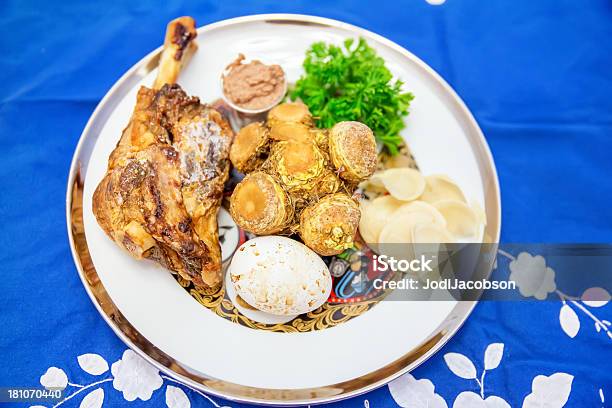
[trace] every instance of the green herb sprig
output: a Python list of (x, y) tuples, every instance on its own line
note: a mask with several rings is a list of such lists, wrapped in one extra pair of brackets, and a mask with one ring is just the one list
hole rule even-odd
[(392, 155), (396, 155), (403, 140), (399, 133), (405, 126), (403, 119), (408, 113), (409, 106), (414, 97), (410, 92), (401, 92), (403, 81), (393, 79), (392, 75), (385, 65), (385, 61), (361, 37), (355, 47), (353, 39), (345, 40), (344, 47), (319, 42), (312, 44), (307, 52), (303, 65), (305, 73), (296, 83), (290, 94), (292, 99), (300, 99), (308, 106), (320, 127), (328, 128), (340, 121), (353, 120), (363, 122), (372, 129), (376, 137)]

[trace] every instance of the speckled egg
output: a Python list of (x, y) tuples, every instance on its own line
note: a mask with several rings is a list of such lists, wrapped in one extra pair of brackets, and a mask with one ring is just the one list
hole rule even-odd
[(262, 236), (250, 240), (241, 245), (235, 253), (232, 260), (229, 273), (231, 281), (237, 294), (246, 302), (253, 307), (261, 311), (277, 315), (297, 315), (309, 312), (321, 306), (329, 297), (332, 284), (332, 280), (328, 267), (316, 253), (303, 244), (290, 238), (279, 236)]

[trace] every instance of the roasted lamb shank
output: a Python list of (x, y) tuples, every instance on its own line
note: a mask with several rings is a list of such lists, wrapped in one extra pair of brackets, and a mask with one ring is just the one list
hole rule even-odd
[(171, 22), (168, 26), (157, 78), (152, 89), (141, 86), (131, 119), (109, 159), (107, 172), (95, 191), (93, 198), (93, 210), (98, 222), (108, 236), (138, 259), (145, 258), (155, 261), (201, 287), (214, 287), (221, 283), (221, 256), (216, 219), (230, 165), (228, 157), (233, 135), (231, 128), (218, 111), (200, 102), (197, 97), (189, 97), (175, 82), (180, 70), (196, 47), (193, 40), (196, 36), (195, 23), (191, 17), (182, 17)]

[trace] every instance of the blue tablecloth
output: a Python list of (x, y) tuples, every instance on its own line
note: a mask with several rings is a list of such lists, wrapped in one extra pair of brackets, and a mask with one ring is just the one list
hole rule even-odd
[[(191, 4), (182, 1), (64, 2), (3, 1), (0, 5), (0, 135), (3, 153), (0, 164), (1, 275), (0, 286), (0, 386), (36, 386), (69, 382), (65, 406), (100, 406), (181, 406), (186, 397), (192, 406), (239, 405), (213, 397), (214, 402), (143, 367), (139, 363), (100, 318), (81, 284), (72, 261), (66, 232), (64, 198), (70, 160), (82, 129), (97, 103), (122, 73), (160, 43), (167, 20), (188, 13), (202, 25), (243, 14), (290, 12), (319, 15), (339, 19), (370, 29), (406, 47), (436, 69), (466, 101), (484, 131), (496, 161), (502, 189), (503, 218), (502, 239), (508, 242), (610, 242), (612, 237), (612, 159), (612, 3), (608, 0), (560, 0), (512, 1), (452, 0), (436, 6), (423, 0), (354, 2), (347, 0), (328, 0), (324, 2), (214, 2), (202, 0)], [(580, 302), (486, 302), (479, 304), (465, 326), (440, 352), (412, 373), (381, 389), (334, 406), (409, 407), (432, 406), (487, 407), (518, 406), (586, 406), (591, 407), (612, 406), (612, 340), (604, 320), (612, 320), (612, 306), (590, 307)], [(126, 385), (135, 374), (148, 375), (146, 384), (132, 389)], [(485, 366), (487, 377), (479, 384)]]

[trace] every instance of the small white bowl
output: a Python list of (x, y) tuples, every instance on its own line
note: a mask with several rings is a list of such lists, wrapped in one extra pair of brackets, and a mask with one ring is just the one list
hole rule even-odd
[[(224, 76), (232, 70), (230, 69), (224, 69), (220, 77), (220, 87), (222, 98), (229, 106), (238, 112), (243, 113), (249, 115), (255, 115), (267, 112), (282, 101), (285, 96), (287, 92), (288, 87), (286, 74), (284, 70), (283, 71), (284, 80), (283, 85), (283, 91), (278, 99), (268, 106), (260, 109), (250, 109), (242, 107), (236, 104), (229, 98), (225, 95), (224, 90), (223, 84)], [(246, 59), (242, 62), (247, 64), (253, 61), (251, 60), (246, 60)], [(271, 65), (273, 64), (268, 64), (261, 61), (266, 65)]]

